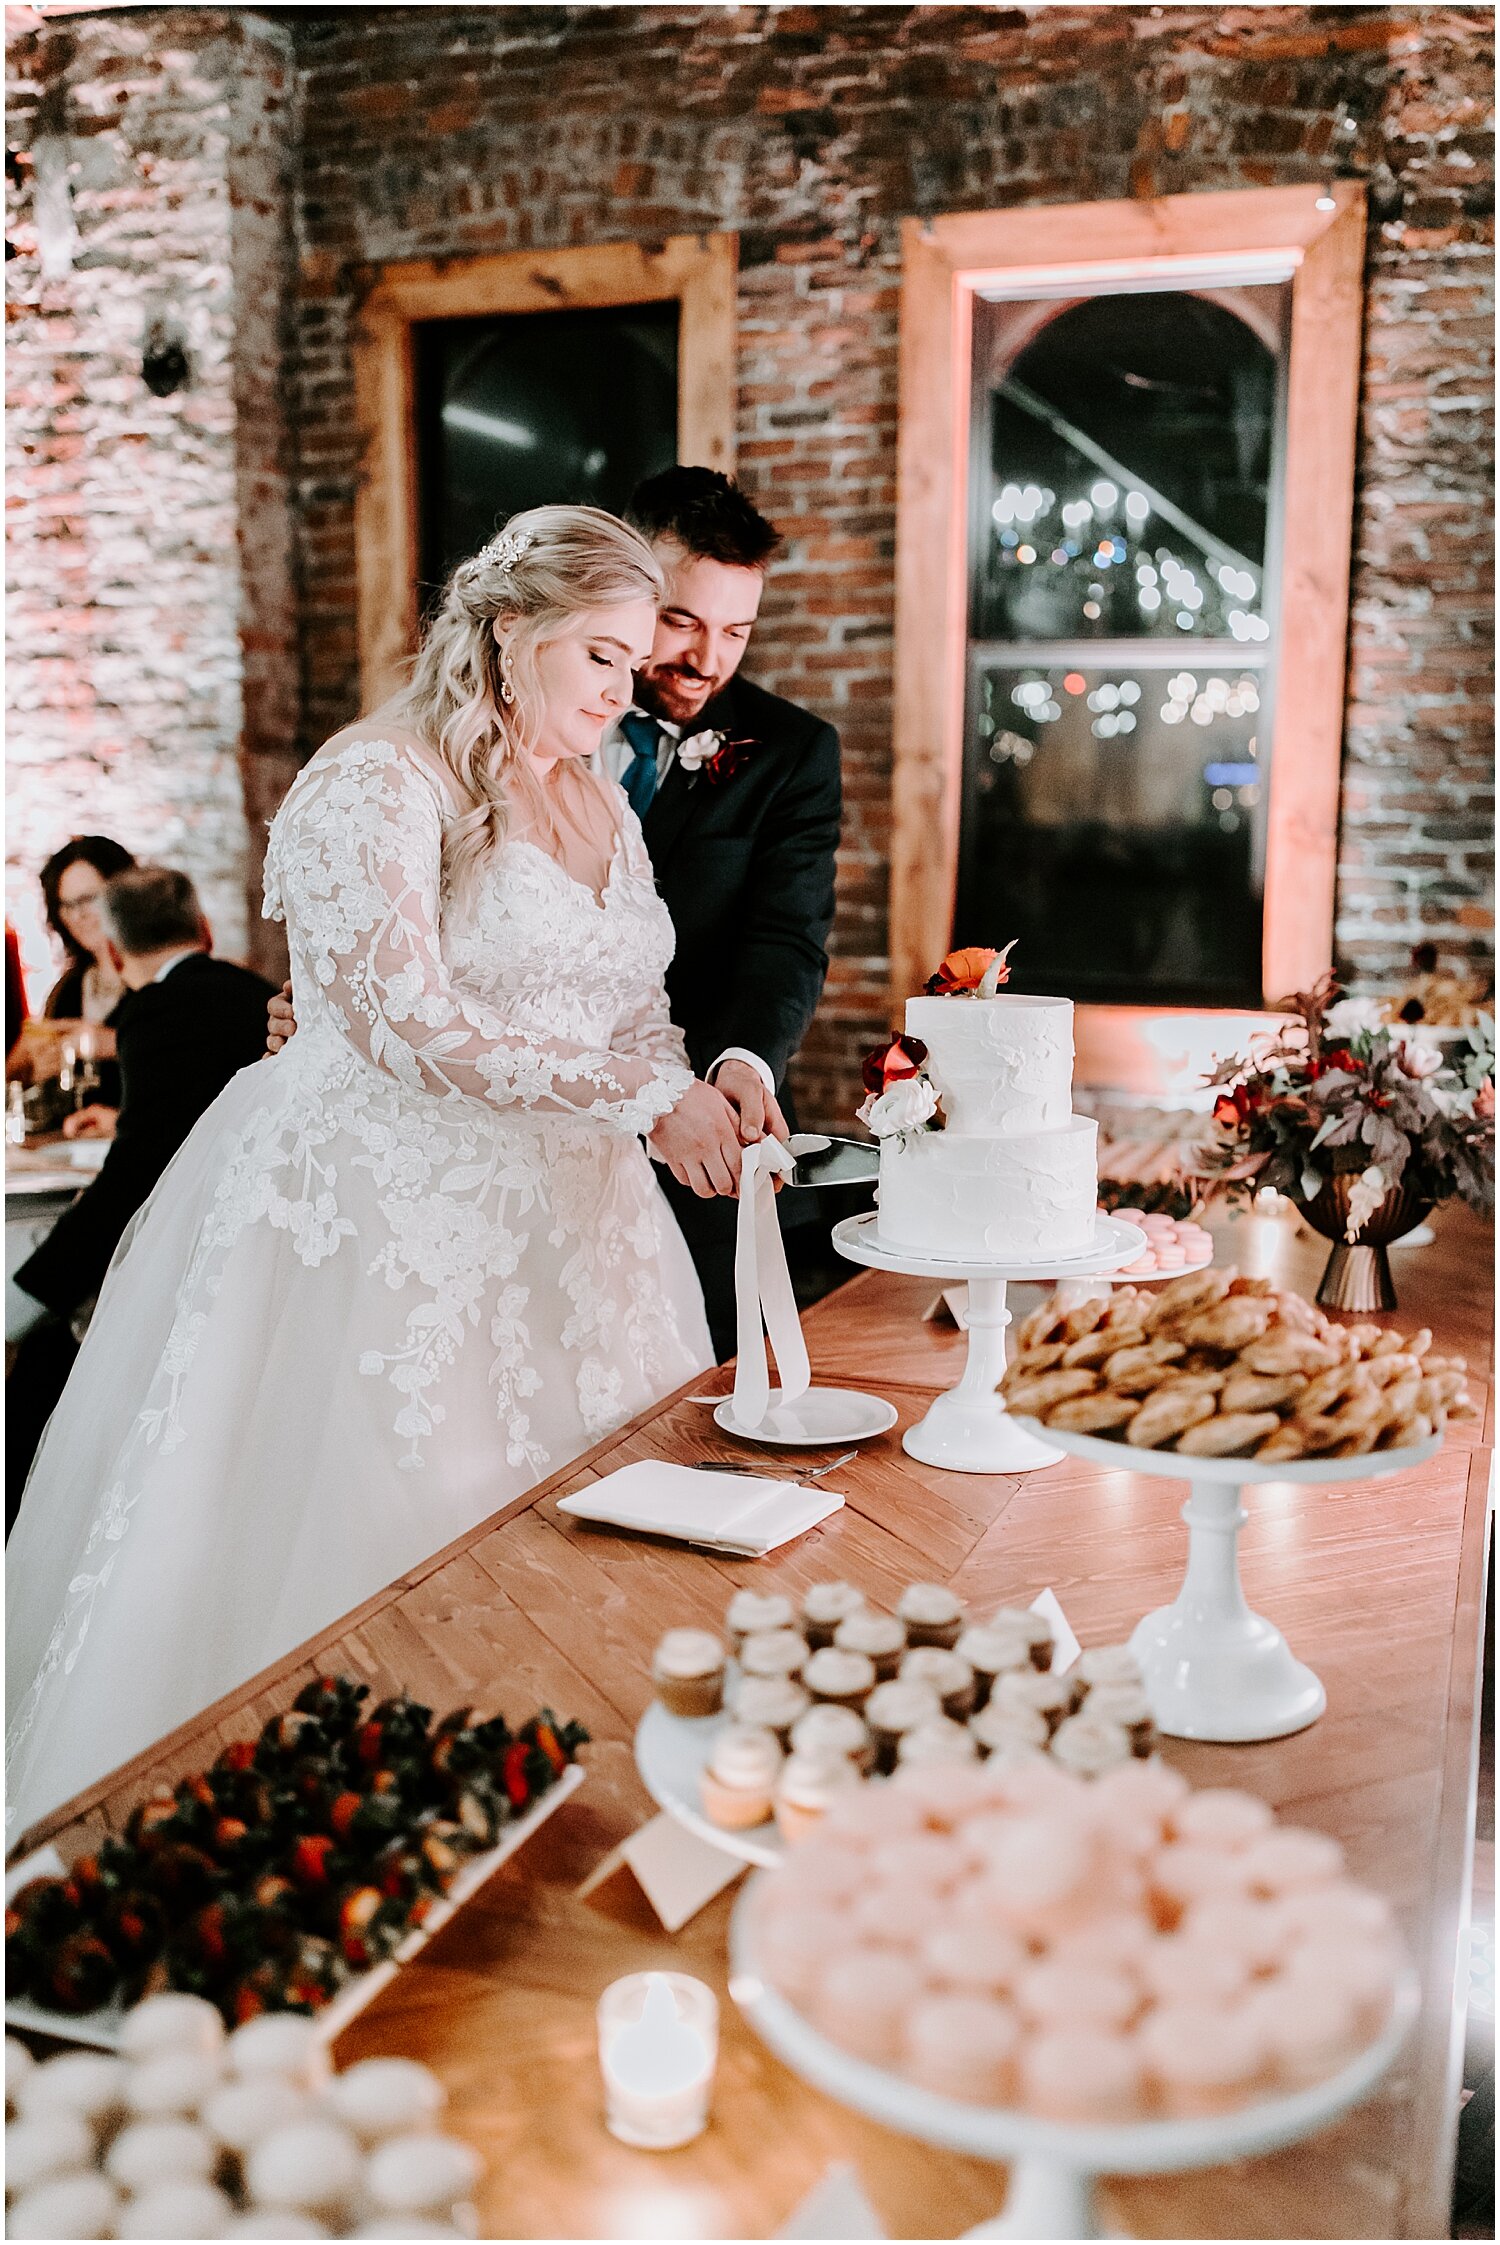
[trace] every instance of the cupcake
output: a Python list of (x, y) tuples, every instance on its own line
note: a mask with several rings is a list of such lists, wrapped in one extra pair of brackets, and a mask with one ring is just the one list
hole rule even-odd
[(1174, 1814), (1174, 1831), (1181, 1840), (1234, 1850), (1242, 1849), (1272, 1830), (1275, 1820), (1271, 1807), (1258, 1796), (1230, 1788), (1207, 1788), (1191, 1793)]
[(880, 2065), (894, 2065), (903, 2051), (907, 2021), (925, 1992), (920, 1970), (912, 1959), (896, 1951), (871, 1948), (848, 1949), (828, 1962), (815, 1995), (815, 2018), (822, 2031), (851, 2054)]
[(901, 1739), (909, 1732), (942, 1716), (942, 1704), (933, 1685), (914, 1679), (903, 1678), (878, 1685), (869, 1695), (864, 1712), (875, 1750), (877, 1767), (886, 1772), (894, 1768)]
[(744, 1638), (749, 1635), (795, 1627), (795, 1612), (790, 1598), (778, 1593), (763, 1594), (741, 1589), (732, 1598), (726, 1612), (726, 1628), (733, 1651), (737, 1654)]
[(1348, 1989), (1335, 1983), (1289, 1976), (1274, 1980), (1250, 1995), (1243, 2008), (1247, 2022), (1263, 2039), (1272, 2078), (1282, 2088), (1296, 2089), (1324, 2080), (1345, 2066), (1362, 2047), (1358, 2003)]
[(22, 2118), (8, 2125), (5, 2132), (5, 2182), (7, 2193), (13, 2196), (32, 2190), (58, 2176), (92, 2167), (95, 2156), (95, 2139), (88, 2122), (77, 2112), (62, 2110)]
[(1092, 1686), (1083, 1704), (1082, 1713), (1087, 1719), (1107, 1722), (1123, 1728), (1129, 1736), (1133, 1754), (1138, 1758), (1147, 1758), (1156, 1748), (1157, 1734), (1148, 1698), (1143, 1687), (1129, 1684)]
[(1099, 1685), (1142, 1685), (1143, 1677), (1139, 1663), (1127, 1645), (1117, 1644), (1097, 1647), (1081, 1652), (1070, 1673), (1083, 1696)]
[(877, 1681), (884, 1682), (895, 1677), (907, 1646), (905, 1625), (892, 1616), (863, 1608), (848, 1616), (836, 1626), (833, 1643), (838, 1650), (862, 1654), (873, 1662)]
[(34, 2067), (19, 2085), (18, 2102), (22, 2115), (29, 2120), (51, 2113), (76, 2114), (98, 2134), (106, 2137), (126, 2112), (133, 2070), (119, 2057), (95, 2051), (75, 2051), (62, 2054)]
[(1343, 1850), (1337, 1842), (1319, 1832), (1293, 1827), (1280, 1827), (1264, 1835), (1230, 1858), (1253, 1892), (1272, 1898), (1331, 1883), (1341, 1877), (1344, 1866)]
[(391, 2135), (435, 2126), (448, 2097), (443, 2084), (427, 2065), (399, 2057), (372, 2057), (359, 2061), (335, 2077), (328, 2087), (326, 2102), (335, 2115), (368, 2147)]
[(920, 1944), (920, 1958), (931, 1982), (955, 1992), (1008, 1996), (1032, 1960), (1023, 1942), (998, 1924), (966, 1923), (941, 1923), (923, 1934)]
[(1000, 1607), (991, 1617), (990, 1626), (1020, 1633), (1026, 1642), (1032, 1666), (1041, 1671), (1049, 1670), (1052, 1664), (1054, 1640), (1051, 1624), (1031, 1608)]
[(1267, 1972), (1295, 1958), (1296, 1950), (1288, 1952), (1281, 1908), (1275, 1904), (1234, 1895), (1200, 1900), (1189, 1908), (1174, 1940), (1194, 1952), (1208, 1948), (1241, 1961), (1244, 1977)]
[(1139, 1966), (1140, 1979), (1156, 2005), (1223, 2008), (1239, 2000), (1247, 1991), (1251, 1978), (1250, 1961), (1241, 1949), (1213, 1947), (1199, 1936), (1181, 1932), (1156, 1939), (1143, 1954)]
[(737, 1657), (741, 1673), (747, 1676), (796, 1676), (807, 1658), (807, 1646), (802, 1636), (794, 1628), (750, 1633), (741, 1641)]
[(414, 2223), (426, 2220), (459, 2227), (457, 2218), (481, 2177), (481, 2161), (471, 2146), (454, 2138), (431, 2133), (409, 2133), (387, 2139), (369, 2160), (363, 2180), (369, 2203), (378, 2215), (402, 2218), (401, 2235), (411, 2237)]
[(834, 1797), (860, 1783), (860, 1775), (846, 1755), (793, 1753), (783, 1764), (775, 1782), (774, 1803), (778, 1828), (789, 1845), (806, 1838), (822, 1821)]
[(1129, 2025), (1141, 2006), (1139, 1986), (1133, 1975), (1106, 1966), (1045, 1958), (1030, 1965), (1016, 1979), (1014, 1994), (1019, 2013), (1037, 2030), (1059, 2030), (1087, 2026), (1121, 2031)]
[(6, 2236), (18, 2239), (61, 2239), (81, 2241), (107, 2238), (126, 2233), (116, 2231), (120, 2202), (115, 2190), (99, 2174), (82, 2172), (53, 2177), (17, 2196), (6, 2216)]
[(210, 2180), (218, 2158), (218, 2146), (205, 2128), (184, 2119), (135, 2123), (123, 2129), (111, 2145), (103, 2163), (110, 2180), (121, 2189), (136, 2194), (168, 2181)]
[[(257, 2206), (307, 2214), (335, 2227), (347, 2224), (361, 2187), (363, 2160), (357, 2140), (347, 2129), (313, 2110), (306, 2119), (278, 2130), (261, 2139), (250, 2152), (245, 2169), (248, 2196)], [(396, 2144), (411, 2139), (395, 2137)]]
[(945, 1992), (930, 1994), (917, 2004), (906, 2020), (902, 2070), (909, 2079), (940, 2095), (991, 2106), (1006, 2104), (1013, 2098), (1021, 2033), (1016, 2016), (1007, 2006), (984, 1996)]
[(803, 1599), (801, 1613), (803, 1630), (810, 1649), (815, 1650), (832, 1644), (838, 1624), (864, 1607), (864, 1595), (845, 1581), (811, 1585)]
[(1022, 2103), (1039, 2117), (1061, 2122), (1108, 2123), (1131, 2121), (1140, 2116), (1145, 2086), (1145, 2071), (1135, 2038), (1121, 2033), (1090, 2027), (1062, 2027), (1031, 2036), (1022, 2048), (1020, 2078)]
[(150, 1996), (127, 2013), (121, 2030), (120, 2049), (125, 2058), (140, 2061), (184, 2048), (210, 2058), (224, 2045), (226, 2030), (217, 2006), (195, 1994), (172, 1991)]
[(915, 1680), (930, 1683), (939, 1695), (945, 1715), (956, 1722), (963, 1722), (974, 1710), (976, 1703), (976, 1682), (973, 1669), (956, 1652), (936, 1647), (919, 1647), (905, 1654), (898, 1674), (901, 1680)]
[(1045, 1753), (1050, 1735), (1048, 1721), (1042, 1714), (1020, 1707), (1008, 1709), (993, 1699), (981, 1711), (971, 1718), (968, 1727), (982, 1754), (996, 1756)]
[(231, 2199), (213, 2183), (201, 2182), (166, 2183), (136, 2197), (119, 2217), (112, 2235), (121, 2240), (202, 2240), (220, 2237), (234, 2210)]
[(791, 1744), (794, 1753), (840, 1754), (851, 1760), (863, 1776), (874, 1768), (874, 1749), (865, 1720), (851, 1708), (831, 1702), (819, 1702), (799, 1718), (792, 1731)]
[(1163, 2106), (1172, 2117), (1194, 2117), (1233, 2109), (1252, 2098), (1263, 2085), (1268, 2053), (1265, 2037), (1243, 2007), (1232, 2008), (1178, 2002), (1163, 2005), (1144, 2020), (1139, 2037), (1141, 2050)]
[(944, 1716), (940, 1716), (905, 1732), (898, 1740), (896, 1751), (897, 1767), (904, 1768), (971, 1763), (978, 1759), (978, 1744), (963, 1725)]
[(1071, 1693), (1066, 1683), (1051, 1674), (1034, 1670), (1030, 1672), (1009, 1672), (999, 1677), (991, 1705), (1008, 1711), (1023, 1710), (1043, 1717), (1054, 1731), (1071, 1710)]
[(797, 1909), (761, 1913), (757, 1923), (757, 1947), (759, 1962), (770, 1982), (791, 2002), (805, 2007), (812, 1997), (822, 1972), (847, 1939), (848, 1925), (846, 1916), (834, 1910), (805, 1904)]
[(782, 1748), (770, 1730), (733, 1723), (720, 1734), (700, 1775), (700, 1795), (705, 1813), (715, 1825), (728, 1830), (749, 1829), (764, 1822), (771, 1815), (773, 1790), (783, 1759)]
[(1196, 1843), (1174, 1841), (1156, 1850), (1147, 1861), (1146, 1872), (1160, 1922), (1171, 1928), (1193, 1905), (1211, 1899), (1246, 1898), (1249, 1889), (1244, 1869), (1246, 1857)]
[(913, 1647), (936, 1647), (952, 1651), (962, 1631), (964, 1620), (964, 1604), (944, 1585), (917, 1583), (907, 1587), (897, 1604), (897, 1617), (905, 1626), (908, 1644)]
[(769, 1730), (783, 1747), (788, 1744), (792, 1727), (811, 1704), (808, 1692), (799, 1684), (786, 1677), (739, 1677), (734, 1683), (730, 1697), (730, 1711), (738, 1725)]
[(1317, 1949), (1299, 1948), (1288, 1958), (1284, 1984), (1295, 1985), (1309, 1977), (1326, 1986), (1337, 1987), (1354, 2001), (1357, 2027), (1362, 2036), (1372, 2038), (1386, 2025), (1394, 1998), (1398, 1967), (1395, 1955), (1389, 1948), (1364, 1941), (1325, 1941)]
[(802, 1681), (813, 1700), (859, 1709), (870, 1696), (876, 1680), (875, 1666), (867, 1656), (834, 1646), (823, 1648), (808, 1656), (802, 1671)]
[(976, 1710), (988, 1702), (998, 1677), (1008, 1670), (1025, 1668), (1031, 1666), (1030, 1647), (1024, 1632), (991, 1624), (972, 1625), (963, 1631), (954, 1648), (958, 1656), (966, 1661), (974, 1673), (976, 1686)]
[(706, 1631), (685, 1628), (668, 1631), (658, 1643), (653, 1659), (653, 1677), (658, 1697), (671, 1714), (687, 1718), (703, 1718), (717, 1713), (723, 1704), (726, 1659), (723, 1646), (718, 1639)]
[(217, 2054), (212, 2058), (183, 2049), (164, 2052), (130, 2068), (126, 2084), (126, 2102), (130, 2120), (149, 2120), (196, 2116), (205, 2100), (211, 2096), (218, 2080)]
[(1096, 1719), (1086, 1713), (1065, 1718), (1051, 1740), (1051, 1754), (1059, 1764), (1079, 1776), (1096, 1778), (1132, 1759), (1133, 1751), (1130, 1734), (1118, 1724)]

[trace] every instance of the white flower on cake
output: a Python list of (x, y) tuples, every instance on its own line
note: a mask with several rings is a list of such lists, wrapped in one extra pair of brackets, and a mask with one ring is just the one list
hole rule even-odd
[(896, 1137), (924, 1129), (937, 1112), (938, 1098), (933, 1086), (924, 1076), (914, 1076), (896, 1082), (882, 1093), (870, 1095), (858, 1109), (858, 1116), (877, 1138)]

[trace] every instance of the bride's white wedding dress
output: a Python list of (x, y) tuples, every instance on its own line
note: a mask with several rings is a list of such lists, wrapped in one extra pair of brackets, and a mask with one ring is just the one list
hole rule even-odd
[(240, 1073), (194, 1130), (121, 1244), (72, 1378), (40, 1450), (7, 1554), (8, 1785), (12, 1824), (27, 1825), (310, 1636), (713, 1361), (697, 1277), (640, 1141), (692, 1080), (662, 989), (674, 935), (628, 805), (601, 897), (530, 840), (506, 839), (463, 904), (438, 903), (442, 833), (455, 808), (437, 771), (414, 744), (353, 734), (331, 744), (300, 774), (273, 823), (266, 865), (266, 911), (288, 922), (298, 1032), (285, 1051)]

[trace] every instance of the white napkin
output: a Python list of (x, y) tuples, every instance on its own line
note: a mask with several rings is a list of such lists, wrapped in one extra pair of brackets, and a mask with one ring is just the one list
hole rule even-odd
[(802, 1534), (839, 1509), (845, 1500), (820, 1482), (804, 1487), (786, 1479), (709, 1472), (649, 1459), (621, 1468), (559, 1502), (558, 1510), (578, 1518), (667, 1537), (739, 1556), (761, 1556)]
[(758, 1428), (767, 1416), (770, 1391), (761, 1327), (769, 1337), (779, 1376), (781, 1401), (793, 1402), (807, 1391), (810, 1379), (809, 1360), (799, 1320), (775, 1204), (774, 1174), (791, 1175), (796, 1163), (788, 1148), (772, 1136), (744, 1149), (740, 1180), (735, 1263), (737, 1330), (733, 1415), (740, 1428)]

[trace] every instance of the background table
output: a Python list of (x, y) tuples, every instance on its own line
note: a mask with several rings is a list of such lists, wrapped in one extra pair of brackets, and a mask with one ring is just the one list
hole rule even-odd
[[(558, 1497), (632, 1458), (749, 1455), (683, 1395), (666, 1402), (28, 1836), (54, 1835), (68, 1856), (120, 1825), (135, 1800), (250, 1731), (316, 1670), (336, 1666), (368, 1678), (378, 1694), (403, 1685), (440, 1709), (468, 1700), (525, 1714), (541, 1701), (590, 1725), (590, 1783), (339, 2042), (338, 2058), (403, 2051), (435, 2065), (451, 2088), (455, 2124), (486, 2157), (482, 2226), (490, 2237), (769, 2237), (833, 2159), (851, 2159), (892, 2237), (953, 2237), (994, 2210), (995, 2171), (911, 2144), (797, 2084), (726, 2006), (714, 2125), (697, 2146), (670, 2154), (633, 2153), (607, 2137), (600, 2121), (592, 2007), (610, 1979), (650, 1965), (681, 1967), (724, 1989), (726, 1896), (670, 1940), (625, 1878), (581, 1903), (575, 1890), (601, 1857), (651, 1812), (629, 1755), (656, 1637), (674, 1623), (717, 1625), (734, 1585), (789, 1588), (840, 1575), (886, 1601), (913, 1577), (947, 1580), (979, 1610), (1053, 1586), (1085, 1643), (1117, 1639), (1175, 1589), (1181, 1565), (1180, 1485), (1072, 1460), (1022, 1476), (949, 1475), (903, 1456), (899, 1436), (962, 1363), (963, 1336), (920, 1318), (934, 1284), (869, 1272), (823, 1302), (805, 1319), (815, 1378), (888, 1393), (901, 1421), (838, 1474), (847, 1508), (767, 1562), (732, 1561), (583, 1528), (556, 1511)], [(1344, 1841), (1356, 1874), (1390, 1896), (1424, 1977), (1424, 2014), (1408, 2052), (1377, 2099), (1307, 2147), (1196, 2176), (1115, 2184), (1119, 2225), (1139, 2237), (1446, 2237), (1459, 2033), (1454, 1977), (1467, 1910), (1487, 1524), (1488, 1412), (1413, 1475), (1344, 1490), (1279, 1486), (1263, 1492), (1243, 1541), (1243, 1571), (1250, 1599), (1280, 1621), (1328, 1686), (1328, 1714), (1294, 1738), (1245, 1747), (1168, 1744), (1168, 1758), (1198, 1783), (1242, 1784)], [(1393, 1252), (1403, 1330), (1430, 1323), (1442, 1348), (1468, 1354), (1485, 1409), (1491, 1235), (1460, 1208), (1440, 1213), (1434, 1247)], [(1242, 1216), (1215, 1224), (1220, 1258), (1313, 1292), (1328, 1248), (1286, 1217)], [(689, 1391), (728, 1390), (724, 1373)]]

